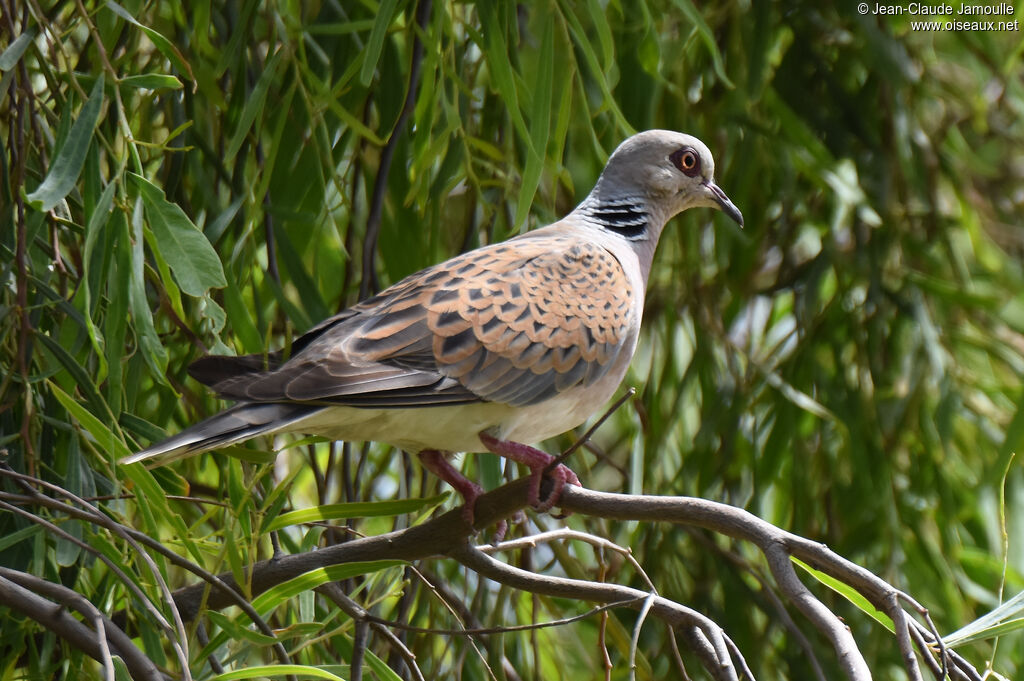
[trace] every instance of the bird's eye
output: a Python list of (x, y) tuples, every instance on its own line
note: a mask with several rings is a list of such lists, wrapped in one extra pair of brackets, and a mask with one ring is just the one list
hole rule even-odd
[(670, 159), (679, 170), (689, 177), (696, 177), (700, 172), (700, 159), (695, 150), (686, 146), (674, 152), (670, 155)]

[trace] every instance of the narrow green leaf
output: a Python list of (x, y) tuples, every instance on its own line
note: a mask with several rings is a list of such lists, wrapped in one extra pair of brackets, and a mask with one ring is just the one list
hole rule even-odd
[(20, 542), (28, 539), (43, 531), (42, 526), (34, 524), (0, 537), (0, 551), (5, 551)]
[(239, 523), (243, 537), (249, 537), (252, 533), (251, 513), (254, 509), (254, 502), (239, 460), (232, 458), (227, 461), (228, 483), (228, 499)]
[(375, 21), (371, 19), (358, 20), (336, 23), (324, 23), (307, 26), (303, 29), (311, 35), (343, 35), (362, 32), (372, 29), (374, 25)]
[[(69, 301), (51, 287), (49, 282), (30, 274), (29, 279), (33, 286), (37, 288), (39, 293), (43, 295), (56, 306), (60, 313), (67, 315), (67, 321), (72, 322), (79, 327), (84, 330), (86, 326), (85, 316)], [(43, 214), (34, 214), (42, 217)]]
[(280, 222), (274, 224), (279, 264), (284, 266), (291, 278), (291, 284), (297, 289), (304, 319), (293, 319), (303, 330), (308, 329), (311, 323), (307, 326), (305, 320), (319, 320), (328, 317), (331, 313), (312, 277), (306, 267), (298, 250), (291, 236)]
[[(189, 494), (190, 489), (190, 485), (188, 481), (180, 475), (172, 468), (164, 466), (156, 466), (151, 472), (153, 478), (163, 492), (170, 495), (176, 495), (180, 496)], [(187, 542), (187, 534), (183, 534), (182, 537)]]
[[(557, 112), (553, 142), (554, 146), (552, 158), (560, 160), (565, 157), (565, 145), (573, 111), (572, 105), (573, 101), (573, 80), (575, 76), (574, 68), (562, 68), (555, 72), (556, 80), (552, 91), (561, 93)], [(565, 59), (566, 63), (572, 60)], [(558, 50), (560, 55), (562, 50)], [(556, 59), (561, 58), (556, 55)]]
[(890, 632), (894, 632), (894, 626), (890, 617), (876, 608), (862, 595), (854, 588), (814, 568), (795, 557), (791, 557), (792, 561), (825, 586), (831, 589), (848, 600), (855, 606), (887, 628)]
[[(485, 53), (492, 82), (501, 96), (510, 118), (522, 140), (529, 140), (530, 136), (520, 108), (511, 65), (503, 32), (496, 13), (495, 5), (490, 2), (477, 3), (477, 10), (480, 15), (482, 25), (483, 43), (482, 47)], [(530, 149), (535, 153), (542, 153), (541, 150)]]
[(103, 102), (103, 93), (104, 77), (101, 73), (72, 127), (65, 142), (51, 164), (46, 177), (40, 186), (25, 198), (43, 212), (49, 211), (73, 189), (84, 164)]
[(96, 355), (100, 363), (97, 380), (101, 380), (106, 377), (108, 369), (103, 344), (103, 338), (92, 319), (92, 296), (90, 286), (89, 268), (92, 261), (92, 256), (99, 233), (108, 220), (108, 216), (112, 203), (116, 182), (111, 180), (107, 185), (97, 203), (86, 227), (86, 236), (83, 251), (83, 269), (82, 286), (85, 303), (84, 316), (89, 337)]
[(188, 75), (189, 80), (195, 79), (191, 68), (178, 49), (166, 38), (158, 32), (140, 23), (126, 10), (113, 0), (107, 0), (106, 6), (123, 19), (142, 30), (158, 49), (179, 71)]
[[(213, 72), (214, 77), (219, 79), (229, 67), (242, 64), (248, 58), (242, 55), (249, 49), (248, 38), (254, 31), (253, 26), (255, 13), (262, 3), (258, 0), (247, 0), (238, 4), (241, 6), (236, 10), (236, 17), (233, 30), (226, 46), (218, 48), (219, 58)], [(200, 73), (205, 75), (209, 69), (201, 69)]]
[[(225, 231), (237, 214), (245, 199), (245, 194), (239, 194), (231, 204), (213, 220), (206, 223), (203, 230), (211, 244), (216, 245), (219, 240)], [(261, 196), (256, 198), (261, 200)]]
[(283, 602), (305, 591), (310, 590), (328, 582), (342, 580), (391, 568), (404, 566), (407, 562), (398, 560), (380, 560), (378, 561), (360, 561), (314, 569), (271, 588), (253, 600), (252, 605), (261, 615), (266, 615)]
[(37, 333), (36, 337), (57, 360), (71, 376), (92, 412), (96, 415), (102, 414), (110, 416), (95, 384), (90, 377), (89, 373), (77, 361), (60, 343), (44, 333)]
[(524, 223), (529, 213), (540, 181), (550, 129), (550, 117), (554, 63), (553, 55), (554, 49), (554, 21), (545, 22), (545, 27), (540, 55), (537, 62), (538, 70), (533, 92), (533, 98), (530, 113), (530, 137), (534, 153), (528, 155), (518, 195), (514, 226), (519, 229)]
[(37, 32), (37, 27), (33, 26), (22, 33), (12, 42), (8, 46), (0, 55), (0, 71), (7, 71), (12, 69), (16, 65), (27, 48), (31, 44), (35, 37)]
[(233, 577), (238, 584), (247, 584), (246, 567), (247, 561), (243, 558), (242, 553), (246, 551), (246, 547), (244, 543), (244, 537), (240, 537), (236, 525), (232, 524), (227, 526), (223, 529), (224, 543), (224, 552)]
[[(82, 541), (84, 534), (81, 521), (70, 519), (61, 525), (62, 529), (69, 534), (71, 538), (57, 537), (55, 543), (55, 562), (62, 567), (68, 567), (73, 565), (80, 559), (82, 552), (82, 547), (72, 539)], [(73, 438), (66, 449), (65, 458), (66, 468), (63, 485), (70, 492), (80, 497), (90, 496), (88, 492), (83, 493), (83, 477), (82, 473), (80, 439)]]
[(113, 655), (112, 659), (114, 666), (114, 677), (115, 681), (134, 681), (132, 676), (127, 667), (122, 657), (118, 655)]
[(135, 331), (142, 347), (144, 360), (151, 369), (156, 379), (166, 382), (165, 372), (168, 361), (168, 355), (160, 340), (155, 328), (146, 295), (144, 272), (145, 259), (143, 249), (144, 238), (142, 220), (142, 200), (140, 196), (133, 211), (131, 230), (131, 276), (129, 289), (129, 300), (132, 316), (135, 322)]
[(718, 76), (727, 87), (733, 88), (734, 84), (726, 75), (722, 56), (714, 36), (699, 10), (695, 7), (691, 0), (673, 0), (673, 2), (693, 25), (712, 58), (714, 70)]
[(355, 502), (330, 504), (301, 509), (279, 515), (263, 529), (262, 533), (278, 530), (291, 525), (349, 518), (362, 518), (400, 515), (414, 512), (443, 502), (450, 494), (445, 493), (428, 498), (404, 499), (376, 502)]
[(203, 318), (208, 321), (210, 325), (209, 332), (215, 335), (219, 335), (224, 328), (226, 320), (226, 314), (223, 308), (206, 293), (200, 300), (200, 310)]
[(659, 77), (661, 61), (660, 45), (657, 36), (657, 34), (653, 26), (649, 26), (636, 50), (637, 58), (644, 71), (654, 77)]
[(113, 415), (121, 414), (123, 395), (123, 369), (122, 364), (129, 319), (129, 304), (132, 275), (131, 259), (132, 247), (128, 236), (127, 219), (123, 211), (118, 211), (110, 217), (106, 227), (114, 233), (112, 238), (106, 241), (112, 249), (110, 271), (110, 275), (106, 282), (107, 307), (104, 322), (105, 362), (108, 371), (106, 385), (106, 401)]
[[(154, 474), (147, 470), (141, 462), (136, 464), (118, 466), (118, 471), (131, 482), (137, 497), (135, 507), (142, 515), (145, 523), (143, 527), (150, 528), (149, 533), (154, 533), (159, 528), (165, 528), (165, 521), (170, 521), (175, 530), (184, 524), (179, 515), (171, 512), (164, 489), (158, 483)], [(187, 529), (183, 532), (179, 531), (179, 536), (184, 537), (188, 536)], [(117, 459), (123, 458), (119, 455)]]
[(278, 456), (278, 452), (262, 450), (240, 445), (234, 445), (218, 449), (217, 451), (240, 461), (256, 464), (265, 464), (274, 462)]
[(211, 677), (211, 681), (232, 681), (238, 679), (260, 678), (267, 677), (292, 675), (326, 679), (330, 681), (346, 681), (340, 677), (319, 667), (300, 665), (269, 665), (260, 667), (251, 667), (227, 672)]
[(574, 43), (581, 51), (588, 67), (603, 95), (603, 101), (615, 118), (617, 123), (623, 130), (632, 132), (633, 128), (626, 119), (618, 105), (607, 80), (606, 73), (599, 60), (587, 35), (574, 11), (571, 7), (566, 7), (562, 14), (567, 20)]
[[(289, 499), (289, 492), (296, 477), (305, 470), (301, 467), (295, 467), (284, 479), (277, 482), (272, 490), (264, 497), (260, 510), (263, 517), (260, 530), (261, 536), (267, 532), (266, 527), (273, 522)], [(306, 533), (307, 536), (315, 533)]]
[[(290, 145), (282, 144), (282, 139), (285, 134), (294, 123), (292, 103), (297, 89), (297, 83), (299, 79), (294, 79), (292, 85), (283, 94), (279, 94), (276, 114), (269, 117), (277, 120), (268, 120), (269, 134), (266, 145), (267, 151), (263, 161), (260, 181), (253, 192), (251, 200), (254, 205), (264, 206), (269, 188), (275, 177), (275, 168), (279, 158), (284, 157), (287, 164), (291, 162), (291, 155), (288, 150)], [(327, 100), (337, 105), (335, 98), (331, 97)], [(263, 220), (254, 216), (253, 219)]]
[(182, 301), (181, 290), (164, 254), (159, 241), (153, 229), (144, 229), (143, 233), (146, 245), (149, 247), (153, 265), (159, 277), (160, 282), (163, 288), (162, 293), (175, 315), (179, 318), (185, 318), (185, 313)]
[(4, 71), (0, 71), (0, 93), (4, 93), (9, 92), (11, 84), (16, 74), (15, 69)]
[(399, 0), (383, 0), (377, 12), (373, 28), (364, 51), (364, 55), (362, 67), (360, 74), (360, 82), (364, 87), (369, 85), (372, 80), (383, 46), (387, 31), (392, 22)]
[(952, 636), (944, 638), (943, 641), (947, 647), (959, 647), (971, 643), (984, 640), (991, 640), (1005, 635), (1014, 631), (1024, 629), (1024, 618), (1015, 618), (1015, 619), (1004, 621), (994, 625), (982, 628), (972, 628), (972, 632), (968, 633), (963, 630), (957, 633), (955, 638)]
[(163, 74), (141, 74), (143, 75), (128, 76), (120, 79), (119, 84), (126, 86), (137, 88), (154, 90), (165, 89), (181, 89), (183, 86), (180, 80), (173, 75)]
[(587, 0), (588, 13), (591, 19), (594, 23), (598, 38), (598, 44), (601, 50), (601, 62), (605, 69), (611, 68), (614, 64), (614, 42), (610, 26), (609, 26), (604, 8), (599, 0)]
[(256, 117), (264, 108), (266, 98), (270, 85), (275, 81), (280, 63), (284, 54), (284, 49), (279, 49), (268, 62), (255, 87), (247, 99), (238, 124), (229, 142), (223, 161), (228, 164), (232, 161), (239, 150)]
[(131, 452), (119, 438), (96, 417), (61, 389), (54, 382), (47, 380), (46, 382), (53, 394), (61, 404), (93, 437), (101, 449), (111, 454), (111, 459), (116, 460), (128, 456)]
[(377, 146), (384, 146), (385, 140), (379, 136), (356, 116), (338, 102), (333, 98), (326, 101), (326, 105), (331, 112), (336, 115), (344, 122), (346, 127), (350, 128), (362, 137)]
[(275, 644), (278, 640), (274, 637), (258, 632), (230, 617), (214, 610), (208, 610), (204, 614), (212, 620), (214, 624), (228, 634), (232, 641), (244, 641), (259, 646), (267, 646)]
[(947, 646), (953, 647), (963, 645), (972, 641), (990, 638), (1003, 633), (1007, 630), (1014, 630), (1024, 626), (1024, 619), (1017, 616), (1024, 612), (1024, 592), (1021, 592), (993, 610), (942, 639)]
[(503, 460), (500, 456), (483, 455), (473, 457), (473, 462), (477, 467), (480, 483), (487, 489), (493, 489), (499, 486), (504, 482), (503, 477)]
[(237, 337), (244, 354), (251, 354), (263, 351), (263, 340), (253, 320), (248, 306), (243, 299), (230, 268), (226, 273), (227, 285), (224, 290), (224, 306), (231, 325), (231, 329)]
[(186, 293), (199, 298), (210, 288), (220, 288), (227, 285), (219, 258), (205, 236), (189, 219), (178, 205), (167, 201), (163, 191), (138, 174), (127, 173), (140, 191), (151, 228), (159, 246), (160, 252), (170, 266), (181, 289)]

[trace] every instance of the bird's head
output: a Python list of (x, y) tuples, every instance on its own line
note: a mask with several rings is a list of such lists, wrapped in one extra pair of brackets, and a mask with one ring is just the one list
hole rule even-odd
[(626, 140), (613, 152), (594, 192), (614, 192), (621, 195), (642, 195), (649, 203), (649, 207), (658, 209), (664, 213), (664, 220), (692, 207), (718, 208), (742, 227), (743, 219), (741, 212), (714, 180), (714, 160), (708, 147), (696, 137), (669, 130), (650, 130), (634, 135)]

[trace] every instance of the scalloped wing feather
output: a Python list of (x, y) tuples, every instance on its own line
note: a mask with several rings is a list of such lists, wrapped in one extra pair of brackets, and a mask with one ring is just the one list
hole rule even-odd
[[(251, 401), (296, 401), (368, 406), (407, 406), (481, 400), (507, 403), (516, 406), (535, 404), (574, 387), (589, 385), (602, 377), (629, 343), (630, 329), (637, 326), (639, 310), (632, 310), (633, 287), (618, 260), (607, 249), (573, 234), (546, 229), (467, 253), (406, 278), (385, 291), (324, 322), (296, 342), (301, 348), (289, 361), (265, 371), (247, 371), (215, 381), (211, 386), (225, 397)], [(254, 364), (236, 361), (242, 368)]]

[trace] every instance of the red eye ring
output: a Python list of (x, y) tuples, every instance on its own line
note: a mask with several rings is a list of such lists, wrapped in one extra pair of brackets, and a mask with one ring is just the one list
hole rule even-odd
[(696, 177), (700, 172), (700, 158), (696, 151), (690, 147), (684, 147), (673, 152), (669, 157), (676, 168), (689, 177)]

